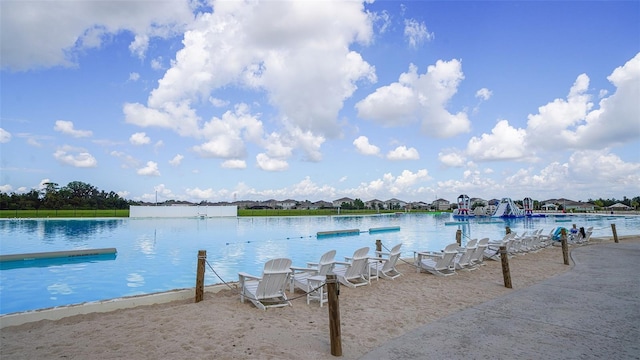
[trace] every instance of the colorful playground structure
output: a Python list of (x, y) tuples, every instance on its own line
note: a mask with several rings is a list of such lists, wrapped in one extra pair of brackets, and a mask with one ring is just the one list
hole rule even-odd
[(496, 210), (491, 214), (485, 213), (484, 208), (472, 210), (469, 196), (462, 194), (457, 199), (457, 208), (453, 212), (454, 218), (461, 219), (478, 216), (489, 216), (495, 218), (508, 218), (531, 217), (536, 217), (545, 216), (542, 214), (534, 214), (533, 210), (534, 202), (532, 198), (526, 196), (523, 200), (523, 208), (519, 207), (511, 198), (502, 198), (500, 202), (496, 205)]

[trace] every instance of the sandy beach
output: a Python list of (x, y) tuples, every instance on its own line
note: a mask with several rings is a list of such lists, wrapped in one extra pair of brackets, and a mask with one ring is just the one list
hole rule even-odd
[[(317, 302), (307, 305), (304, 297), (294, 300), (293, 306), (260, 311), (249, 302), (241, 303), (236, 290), (229, 289), (214, 293), (206, 293), (204, 301), (195, 304), (192, 300), (145, 306), (105, 313), (74, 316), (55, 321), (46, 320), (1, 329), (1, 354), (2, 359), (190, 359), (194, 358), (217, 359), (309, 359), (332, 358), (330, 350), (328, 306), (320, 308)], [(340, 286), (340, 306), (343, 359), (356, 359), (387, 341), (421, 326), (459, 311), (532, 285), (569, 270), (571, 266), (564, 265), (561, 247), (549, 247), (538, 252), (515, 256), (509, 259), (513, 289), (504, 288), (501, 264), (495, 261), (485, 261), (486, 265), (474, 271), (459, 271), (456, 276), (440, 277), (425, 273), (416, 273), (415, 268), (406, 262), (397, 267), (404, 275), (394, 280), (373, 281), (372, 285), (353, 289)], [(633, 236), (620, 241), (640, 241), (640, 236)], [(594, 239), (588, 246), (612, 239)], [(303, 293), (297, 291), (292, 297)]]

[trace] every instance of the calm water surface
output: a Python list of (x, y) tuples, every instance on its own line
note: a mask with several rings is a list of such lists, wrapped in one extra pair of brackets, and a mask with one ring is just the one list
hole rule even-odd
[[(207, 285), (228, 281), (237, 281), (237, 272), (242, 271), (260, 276), (265, 261), (278, 257), (290, 257), (296, 266), (305, 266), (306, 261), (317, 261), (322, 253), (335, 248), (338, 258), (352, 255), (357, 248), (369, 246), (373, 255), (376, 239), (382, 240), (383, 246), (389, 248), (399, 242), (403, 242), (403, 256), (412, 258), (414, 250), (439, 250), (454, 240), (457, 228), (463, 229), (463, 239), (488, 237), (492, 239), (501, 239), (507, 226), (517, 233), (543, 228), (547, 234), (555, 226), (570, 227), (572, 223), (585, 227), (594, 226), (594, 236), (611, 236), (611, 223), (615, 223), (619, 236), (640, 233), (640, 217), (582, 216), (500, 220), (492, 219), (472, 220), (466, 225), (445, 225), (453, 220), (449, 214), (404, 214), (398, 215), (352, 216), (180, 219), (0, 220), (0, 254), (23, 253), (117, 247), (117, 256), (105, 256), (88, 259), (65, 259), (2, 263), (0, 269), (0, 314), (4, 314), (71, 304), (194, 287), (198, 250), (206, 250), (208, 261), (220, 278), (207, 268), (205, 279)], [(360, 234), (347, 236), (317, 237), (316, 232), (359, 228)], [(369, 228), (400, 227), (399, 231), (369, 233)]]

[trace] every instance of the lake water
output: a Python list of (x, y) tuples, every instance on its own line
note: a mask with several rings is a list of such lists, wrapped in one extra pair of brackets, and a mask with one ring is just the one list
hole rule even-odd
[[(358, 247), (369, 246), (373, 255), (376, 239), (380, 239), (387, 250), (399, 242), (403, 242), (403, 257), (412, 257), (414, 250), (439, 250), (454, 241), (457, 228), (463, 229), (463, 244), (469, 238), (489, 237), (493, 240), (501, 239), (507, 226), (517, 233), (543, 228), (547, 234), (555, 226), (594, 226), (594, 236), (611, 236), (611, 223), (616, 223), (618, 236), (640, 234), (640, 216), (578, 216), (512, 219), (478, 219), (461, 226), (445, 224), (454, 220), (448, 214), (419, 214), (356, 216), (288, 217), (256, 217), (189, 219), (128, 219), (0, 220), (0, 255), (26, 253), (116, 247), (118, 256), (101, 256), (92, 258), (39, 260), (0, 263), (0, 315), (44, 308), (194, 287), (198, 250), (206, 250), (208, 262), (224, 281), (237, 281), (237, 274), (241, 271), (260, 276), (265, 261), (278, 257), (290, 257), (296, 266), (304, 266), (309, 261), (317, 261), (324, 252), (335, 248), (340, 261), (345, 256), (351, 256)], [(317, 232), (359, 228), (360, 234), (345, 236), (316, 237)], [(223, 282), (207, 268), (205, 285)], [(400, 230), (370, 233), (369, 228), (398, 227)]]

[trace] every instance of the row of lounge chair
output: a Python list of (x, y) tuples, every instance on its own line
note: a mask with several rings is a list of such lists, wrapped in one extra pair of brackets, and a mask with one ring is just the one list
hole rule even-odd
[[(291, 306), (290, 301), (286, 294), (287, 287), (290, 293), (294, 293), (296, 288), (306, 293), (307, 303), (318, 301), (321, 307), (327, 300), (323, 285), (327, 274), (335, 274), (340, 283), (350, 288), (355, 288), (371, 284), (372, 279), (384, 278), (393, 280), (402, 275), (395, 267), (401, 255), (400, 249), (402, 244), (398, 244), (388, 252), (376, 251), (374, 257), (369, 256), (369, 247), (360, 248), (350, 257), (346, 257), (344, 261), (335, 261), (336, 250), (331, 250), (322, 255), (317, 263), (308, 262), (306, 267), (294, 267), (290, 259), (282, 258), (266, 261), (261, 277), (239, 272), (240, 300), (248, 299), (257, 307), (264, 310), (270, 307)], [(469, 271), (474, 270), (483, 265), (485, 259), (500, 260), (499, 248), (504, 245), (510, 256), (536, 251), (553, 243), (554, 228), (547, 236), (540, 229), (530, 233), (526, 232), (519, 236), (514, 232), (508, 234), (500, 241), (491, 241), (487, 238), (470, 239), (464, 247), (454, 243), (448, 245), (440, 252), (414, 252), (414, 265), (418, 272), (425, 271), (438, 276), (447, 276), (455, 274), (457, 270)], [(588, 241), (593, 229), (589, 227), (583, 237), (580, 233), (572, 238), (571, 242), (580, 243)]]
[(243, 272), (239, 273), (240, 298), (243, 303), (245, 299), (250, 300), (256, 307), (264, 310), (270, 307), (290, 306), (291, 304), (286, 294), (287, 286), (292, 294), (298, 288), (305, 292), (308, 304), (313, 300), (318, 300), (321, 307), (327, 300), (323, 287), (327, 274), (335, 274), (340, 283), (351, 288), (369, 285), (372, 279), (384, 278), (392, 280), (402, 275), (396, 268), (396, 264), (401, 254), (400, 249), (402, 244), (398, 244), (388, 252), (376, 251), (376, 257), (369, 257), (369, 247), (364, 247), (355, 251), (352, 257), (346, 257), (344, 261), (335, 261), (336, 250), (332, 250), (323, 254), (317, 263), (308, 262), (306, 267), (296, 267), (291, 265), (291, 260), (285, 258), (273, 259), (266, 262), (261, 276), (254, 276)]
[[(531, 232), (526, 231), (519, 235), (515, 232), (507, 234), (501, 241), (490, 242), (486, 253), (486, 257), (492, 260), (499, 260), (498, 249), (501, 246), (505, 246), (508, 254), (511, 256), (525, 254), (531, 252), (535, 252), (545, 247), (557, 244), (559, 245), (559, 242), (555, 240), (556, 227), (547, 234), (543, 234), (543, 229), (535, 230)], [(573, 244), (583, 244), (589, 241), (593, 231), (593, 227), (589, 227), (584, 233), (584, 235), (580, 232), (568, 234), (567, 239), (568, 243)]]
[(440, 252), (414, 252), (414, 264), (418, 272), (422, 271), (426, 271), (435, 275), (446, 276), (455, 274), (457, 270), (473, 270), (482, 265), (485, 257), (485, 252), (488, 246), (489, 238), (484, 238), (480, 240), (470, 238), (465, 247), (461, 247), (456, 243), (449, 244)]

